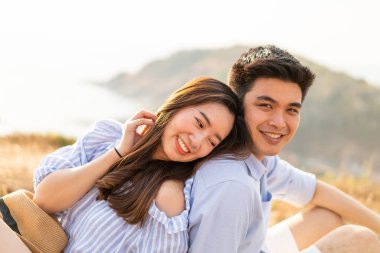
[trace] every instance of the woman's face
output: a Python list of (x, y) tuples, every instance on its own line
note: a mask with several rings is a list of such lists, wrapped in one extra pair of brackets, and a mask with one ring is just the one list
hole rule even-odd
[(153, 156), (154, 159), (166, 160), (184, 162), (192, 161), (205, 156), (209, 154), (216, 146), (220, 144), (223, 139), (226, 138), (232, 128), (234, 120), (234, 115), (223, 105), (216, 103), (208, 103), (185, 108), (177, 112), (166, 126), (162, 137), (161, 142)]

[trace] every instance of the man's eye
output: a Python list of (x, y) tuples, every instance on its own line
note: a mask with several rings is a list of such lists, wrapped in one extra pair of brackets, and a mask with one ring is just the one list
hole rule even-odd
[(197, 123), (200, 128), (203, 128), (203, 124), (197, 117), (196, 119)]
[(289, 108), (288, 111), (295, 114), (298, 114), (300, 112), (298, 110), (293, 108)]
[(261, 107), (266, 108), (271, 108), (273, 107), (269, 104), (260, 104), (257, 106)]

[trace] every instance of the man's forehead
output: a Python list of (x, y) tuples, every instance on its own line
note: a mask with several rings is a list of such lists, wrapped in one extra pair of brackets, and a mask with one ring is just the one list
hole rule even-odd
[(244, 98), (244, 104), (247, 99), (251, 101), (256, 100), (262, 100), (265, 98), (268, 100), (272, 100), (280, 102), (295, 103), (302, 103), (302, 93), (301, 89), (298, 84), (288, 81), (272, 78), (260, 78), (254, 82), (250, 90), (246, 94)]

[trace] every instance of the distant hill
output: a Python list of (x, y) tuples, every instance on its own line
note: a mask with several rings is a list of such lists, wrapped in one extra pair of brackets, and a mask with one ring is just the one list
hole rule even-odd
[[(363, 80), (355, 79), (346, 74), (332, 71), (327, 68), (300, 57), (302, 61), (312, 69), (317, 75), (315, 83), (309, 92), (305, 101), (302, 114), (301, 126), (296, 137), (284, 152), (285, 156), (296, 163), (313, 167), (318, 167), (322, 164), (328, 167), (344, 167), (353, 170), (358, 170), (362, 168), (380, 170), (380, 166), (375, 167), (380, 161), (380, 89), (368, 84)], [(142, 100), (147, 106), (153, 110), (159, 106), (170, 93), (189, 80), (198, 76), (210, 76), (225, 81), (229, 67), (248, 47), (240, 46), (230, 48), (211, 50), (196, 50), (180, 51), (166, 58), (153, 61), (141, 69), (137, 74), (131, 75), (123, 72), (102, 85), (106, 86), (119, 93)]]

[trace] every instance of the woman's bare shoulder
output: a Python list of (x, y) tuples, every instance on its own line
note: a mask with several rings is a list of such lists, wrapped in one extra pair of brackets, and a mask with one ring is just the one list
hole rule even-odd
[(162, 211), (169, 217), (177, 216), (182, 213), (185, 209), (185, 199), (183, 190), (184, 188), (184, 183), (180, 181), (172, 180), (166, 180), (161, 186), (156, 196), (155, 201), (157, 207)]

